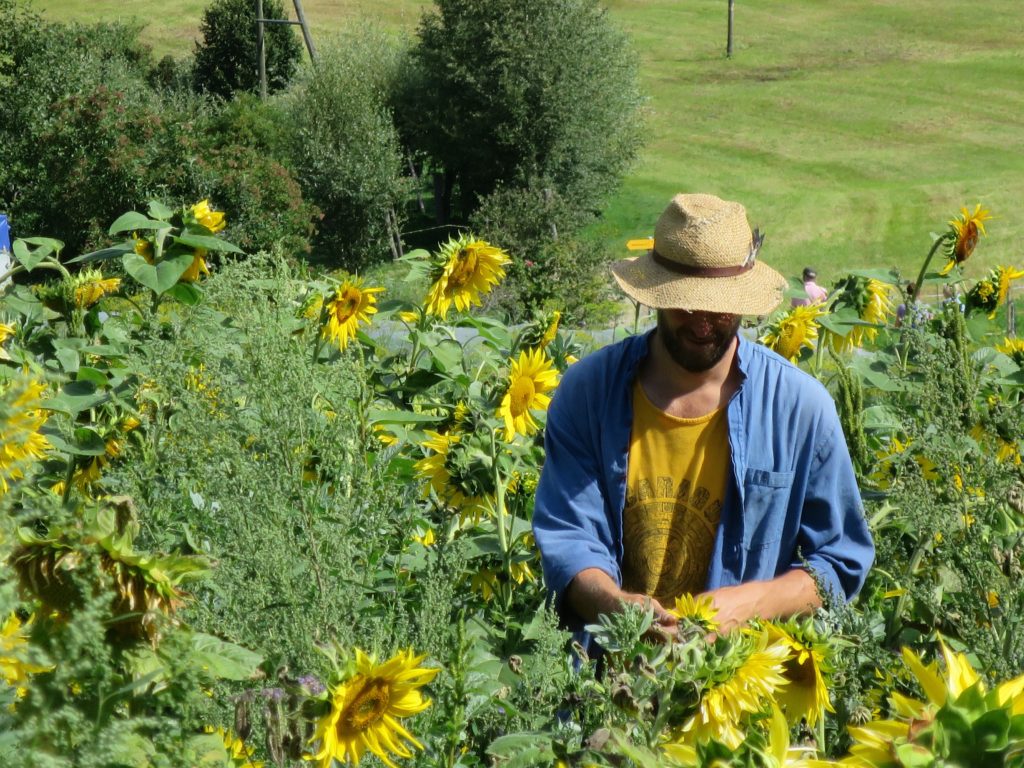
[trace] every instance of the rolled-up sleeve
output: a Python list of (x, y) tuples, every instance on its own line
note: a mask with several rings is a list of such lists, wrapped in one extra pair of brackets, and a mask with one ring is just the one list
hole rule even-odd
[(798, 558), (791, 563), (793, 568), (808, 567), (818, 576), (822, 586), (835, 598), (850, 601), (861, 590), (874, 559), (874, 545), (865, 517), (862, 503), (844, 436), (833, 410), (819, 439), (809, 469), (798, 537)]
[(543, 571), (547, 586), (554, 595), (559, 612), (570, 624), (577, 623), (563, 603), (566, 588), (576, 575), (587, 568), (599, 568), (620, 583), (613, 532), (608, 514), (598, 437), (595, 433), (598, 416), (589, 408), (586, 388), (580, 385), (584, 371), (570, 369), (556, 392), (549, 409), (544, 439), (546, 455), (537, 491), (533, 519), (534, 534), (541, 553)]

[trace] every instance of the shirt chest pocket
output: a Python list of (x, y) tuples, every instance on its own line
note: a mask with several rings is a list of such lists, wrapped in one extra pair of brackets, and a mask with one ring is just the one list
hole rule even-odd
[(748, 550), (759, 550), (778, 542), (782, 535), (788, 511), (791, 490), (796, 472), (776, 472), (751, 468), (747, 468), (744, 479), (743, 524), (742, 546)]

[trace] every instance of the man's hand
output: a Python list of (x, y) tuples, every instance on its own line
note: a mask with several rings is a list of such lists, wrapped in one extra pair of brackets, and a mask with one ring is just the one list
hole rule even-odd
[(654, 619), (657, 625), (671, 636), (675, 636), (678, 619), (665, 609), (657, 600), (650, 596), (623, 591), (608, 574), (598, 568), (590, 568), (582, 571), (574, 577), (566, 591), (566, 599), (574, 611), (589, 624), (595, 622), (600, 614), (610, 614), (621, 610), (622, 603), (633, 603), (643, 606), (650, 604), (654, 611)]
[(718, 613), (716, 618), (721, 633), (727, 633), (755, 618), (773, 619), (805, 614), (822, 605), (815, 581), (806, 570), (795, 569), (771, 580), (750, 582), (734, 586), (722, 587), (702, 594), (710, 597)]

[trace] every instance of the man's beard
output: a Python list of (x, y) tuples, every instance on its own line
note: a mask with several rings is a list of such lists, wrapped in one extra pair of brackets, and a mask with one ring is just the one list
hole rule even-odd
[(689, 349), (686, 344), (688, 329), (683, 324), (672, 330), (665, 313), (659, 311), (657, 318), (657, 336), (674, 362), (687, 371), (694, 373), (700, 373), (710, 369), (721, 360), (728, 351), (738, 332), (742, 320), (742, 316), (734, 316), (733, 322), (726, 323), (710, 323), (710, 329), (714, 339), (709, 343), (695, 346), (691, 340)]

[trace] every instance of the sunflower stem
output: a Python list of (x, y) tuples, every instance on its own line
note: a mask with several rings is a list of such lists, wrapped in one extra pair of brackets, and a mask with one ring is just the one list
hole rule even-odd
[(950, 237), (949, 233), (945, 233), (936, 239), (925, 260), (920, 271), (912, 293), (909, 298), (908, 307), (908, 315), (910, 307), (916, 304), (920, 292), (924, 281), (927, 269), (935, 253), (941, 245), (947, 241)]
[(511, 607), (511, 590), (512, 576), (511, 571), (509, 537), (506, 528), (506, 521), (507, 513), (505, 499), (505, 486), (502, 480), (498, 458), (498, 448), (494, 430), (491, 430), (490, 436), (493, 473), (496, 499), (496, 515), (498, 531), (499, 545), (502, 553), (503, 569), (506, 578), (502, 586), (502, 597), (506, 611)]

